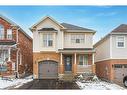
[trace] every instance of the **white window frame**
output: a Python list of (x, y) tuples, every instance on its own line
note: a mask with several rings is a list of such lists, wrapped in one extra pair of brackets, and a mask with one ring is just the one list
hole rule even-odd
[[(2, 33), (0, 33), (0, 39), (4, 39), (5, 38), (4, 35), (5, 33), (4, 32), (5, 30), (3, 25), (1, 23), (0, 25), (0, 31), (2, 31)], [(4, 28), (1, 28), (2, 27)]]
[[(0, 64), (5, 62), (6, 58), (9, 58), (9, 55), (8, 50), (1, 50), (0, 51), (2, 51), (2, 59), (0, 59)], [(6, 53), (8, 54), (5, 54)]]
[(10, 39), (11, 41), (12, 37), (12, 29), (7, 29), (7, 39)]
[[(71, 34), (71, 43), (74, 44), (84, 44), (85, 42), (85, 34)], [(81, 41), (82, 39), (83, 38), (79, 37), (83, 35), (84, 37), (84, 41), (83, 42)], [(79, 39), (79, 43), (76, 43), (76, 40)]]
[[(125, 48), (125, 36), (116, 36), (116, 48)], [(120, 42), (120, 41), (118, 41), (118, 39), (119, 37), (123, 37), (124, 38), (123, 44), (124, 43), (124, 46), (123, 47), (120, 47), (118, 46), (118, 42)], [(121, 41), (122, 42), (122, 41)]]
[[(54, 37), (53, 33), (43, 33), (42, 35), (42, 39), (43, 43), (42, 41), (43, 45), (41, 46), (45, 47), (53, 47), (54, 41), (53, 39)], [(52, 35), (52, 40), (51, 38), (52, 42), (52, 46), (49, 46), (49, 39), (50, 41), (49, 37), (50, 39), (49, 35)], [(46, 46), (44, 44), (44, 35), (46, 35)]]
[[(87, 54), (83, 54), (85, 55), (79, 55), (79, 63), (80, 61), (80, 56), (83, 56), (83, 65), (77, 64), (80, 66), (88, 66), (89, 64), (88, 59), (89, 61), (89, 58)], [(87, 56), (87, 63), (85, 63), (85, 56)]]

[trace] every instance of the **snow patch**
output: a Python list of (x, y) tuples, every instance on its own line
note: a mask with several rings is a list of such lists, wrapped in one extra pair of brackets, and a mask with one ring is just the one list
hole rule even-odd
[(12, 86), (16, 86), (14, 87), (17, 88), (28, 82), (32, 81), (33, 80), (33, 76), (31, 76), (33, 75), (29, 76), (23, 79), (18, 79), (8, 80), (4, 80), (0, 79), (0, 89), (4, 89)]
[(84, 83), (82, 82), (78, 81), (76, 82), (80, 89), (87, 90), (124, 90), (126, 89), (118, 85), (113, 83), (109, 83), (104, 81), (99, 81), (93, 82), (95, 81), (85, 82)]

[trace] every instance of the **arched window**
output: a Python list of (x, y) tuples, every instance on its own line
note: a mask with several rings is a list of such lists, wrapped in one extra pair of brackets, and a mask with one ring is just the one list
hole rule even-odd
[(0, 24), (0, 39), (3, 39), (4, 37), (4, 26)]

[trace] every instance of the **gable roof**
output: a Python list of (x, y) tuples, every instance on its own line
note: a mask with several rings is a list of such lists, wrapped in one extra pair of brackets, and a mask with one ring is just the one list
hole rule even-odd
[(121, 25), (114, 29), (111, 33), (118, 32), (127, 32), (127, 24), (121, 24)]
[(91, 31), (95, 31), (87, 28), (81, 27), (74, 25), (66, 23), (61, 23), (62, 27), (63, 26), (68, 30), (80, 30)]
[(33, 25), (30, 29), (31, 30), (35, 28), (33, 27), (35, 27), (45, 20), (45, 19), (49, 19), (54, 22), (59, 26), (62, 28), (65, 28), (63, 26), (51, 17), (49, 16), (47, 16), (45, 17), (38, 22)]
[(6, 21), (12, 25), (13, 26), (17, 26), (15, 27), (19, 28), (20, 31), (25, 35), (32, 40), (32, 39), (21, 27), (14, 22), (9, 19), (6, 17), (0, 14), (0, 18), (4, 19)]
[(19, 26), (17, 24), (6, 17), (0, 14), (0, 18), (4, 19), (6, 21), (12, 25), (15, 26)]
[(124, 34), (122, 33), (127, 34), (124, 32), (127, 32), (127, 24), (122, 24), (120, 25), (114, 29), (100, 40), (96, 43), (95, 42), (94, 47), (98, 46), (100, 44), (112, 34)]

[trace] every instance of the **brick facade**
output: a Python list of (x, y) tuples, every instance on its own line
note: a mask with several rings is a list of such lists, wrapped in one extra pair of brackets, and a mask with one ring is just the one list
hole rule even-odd
[[(19, 58), (18, 62), (19, 60), (18, 65), (19, 63), (18, 67), (19, 69), (18, 70), (19, 74), (23, 74), (25, 70), (25, 68), (27, 73), (28, 72), (32, 73), (32, 67), (33, 69), (32, 62), (33, 64), (32, 59), (32, 39), (25, 33), (24, 32), (21, 28), (19, 29), (20, 28), (16, 26), (12, 26), (12, 23), (5, 19), (1, 17), (0, 18), (0, 24), (4, 26), (4, 39), (0, 39), (0, 42), (5, 42), (5, 43), (9, 41), (10, 42), (15, 42), (13, 43), (17, 44), (15, 48), (11, 48), (10, 55), (11, 62), (7, 62), (7, 69), (9, 69), (5, 72), (1, 72), (1, 73), (3, 76), (6, 75), (13, 75), (16, 70), (17, 58), (17, 53), (19, 48), (19, 53), (18, 55), (22, 54), (20, 55), (22, 55), (21, 62), (22, 62), (20, 65), (20, 60)], [(12, 39), (7, 39), (7, 29), (12, 29)], [(15, 65), (15, 70), (12, 70), (12, 63), (16, 64)], [(18, 35), (18, 43), (17, 40), (17, 33)], [(25, 66), (25, 64), (27, 64), (27, 69)], [(7, 47), (12, 45), (9, 45), (5, 48), (9, 48)], [(2, 47), (4, 46), (5, 47), (4, 45), (0, 45)], [(5, 49), (3, 48), (0, 49)]]
[[(65, 70), (65, 66), (64, 63), (65, 65), (64, 60), (64, 53), (62, 56), (62, 63), (61, 65), (60, 58), (61, 58), (60, 53), (52, 52), (46, 52), (40, 53), (42, 52), (38, 53), (33, 53), (33, 73), (35, 78), (38, 78), (38, 65), (40, 61), (49, 60), (56, 61), (58, 64), (58, 74), (64, 74)], [(72, 72), (75, 76), (77, 73), (77, 65), (79, 64), (79, 60), (77, 59), (79, 59), (79, 55), (77, 55), (76, 60), (77, 60), (75, 65), (74, 60), (74, 54), (72, 54)], [(92, 65), (92, 55), (89, 54), (88, 59), (89, 65), (91, 65), (90, 69), (89, 67), (90, 71), (92, 71), (94, 74), (95, 70), (95, 66)]]
[(106, 80), (114, 81), (114, 72), (113, 65), (116, 64), (127, 64), (127, 59), (114, 59), (110, 60), (107, 60), (94, 63), (96, 64), (96, 72), (97, 76), (99, 76), (101, 78), (108, 79)]
[(33, 53), (33, 71), (34, 75), (36, 75), (35, 79), (36, 78), (38, 78), (38, 63), (41, 61), (48, 60), (52, 60), (58, 62), (58, 72), (63, 72), (61, 71), (60, 70), (60, 54), (59, 53), (55, 53), (52, 52), (48, 53)]

